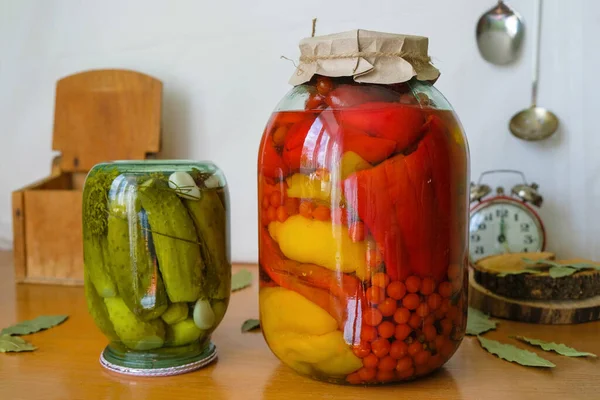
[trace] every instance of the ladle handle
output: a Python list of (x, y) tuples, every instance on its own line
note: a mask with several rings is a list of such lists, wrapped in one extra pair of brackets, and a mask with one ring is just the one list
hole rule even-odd
[(535, 17), (536, 24), (537, 24), (535, 32), (535, 45), (533, 57), (533, 68), (532, 91), (532, 98), (531, 103), (534, 108), (537, 104), (538, 85), (539, 75), (539, 65), (540, 51), (542, 16), (542, 0), (536, 0)]

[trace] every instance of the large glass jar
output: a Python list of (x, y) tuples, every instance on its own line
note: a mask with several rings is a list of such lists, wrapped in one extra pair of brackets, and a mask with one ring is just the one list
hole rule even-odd
[(268, 345), (278, 358), (299, 373), (330, 382), (353, 384), (376, 384), (414, 379), (440, 368), (455, 352), (465, 334), (467, 305), (466, 262), (467, 258), (468, 148), (459, 120), (446, 100), (430, 81), (409, 80), (398, 84), (365, 84), (346, 77), (332, 78), (316, 74), (307, 82), (295, 86), (278, 105), (266, 126), (259, 149), (258, 176), (260, 288), (259, 294), (261, 326)]
[(229, 194), (224, 175), (214, 164), (182, 161), (121, 161), (96, 165), (86, 177), (83, 195), (83, 227), (85, 291), (89, 312), (100, 329), (111, 342), (102, 353), (101, 362), (107, 368), (121, 372), (154, 375), (165, 375), (183, 372), (200, 366), (215, 358), (215, 347), (210, 341), (211, 335), (224, 316), (229, 302), (231, 278), (229, 235)]

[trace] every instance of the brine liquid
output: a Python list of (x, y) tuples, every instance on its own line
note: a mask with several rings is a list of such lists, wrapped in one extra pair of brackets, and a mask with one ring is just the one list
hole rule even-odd
[(380, 103), (372, 107), (358, 107), (335, 110), (282, 112), (273, 114), (263, 136), (259, 159), (259, 222), (260, 310), (263, 333), (270, 347), (282, 361), (301, 373), (329, 381), (359, 384), (409, 380), (437, 369), (453, 355), (465, 332), (467, 301), (466, 270), (467, 242), (466, 238), (468, 161), (466, 144), (461, 129), (452, 112), (396, 103)]

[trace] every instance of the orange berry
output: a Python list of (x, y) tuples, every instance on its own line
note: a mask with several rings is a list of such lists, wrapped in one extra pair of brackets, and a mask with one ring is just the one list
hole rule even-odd
[(299, 202), (297, 198), (287, 198), (284, 203), (286, 211), (288, 215), (293, 215), (298, 214)]
[(452, 355), (455, 350), (455, 345), (452, 341), (448, 340), (446, 340), (443, 345), (438, 351), (442, 356), (443, 357), (447, 359)]
[(385, 338), (386, 339), (391, 337), (394, 336), (395, 329), (395, 325), (392, 322), (388, 321), (383, 321), (378, 327), (378, 333), (381, 338)]
[(356, 243), (356, 242), (360, 242), (364, 241), (365, 237), (365, 230), (364, 223), (361, 221), (357, 221), (350, 224), (350, 225), (348, 229), (348, 233), (352, 241)]
[(406, 356), (408, 350), (408, 346), (404, 341), (400, 340), (395, 340), (391, 345), (389, 355), (395, 359), (399, 359), (405, 356)]
[(377, 286), (372, 286), (366, 290), (366, 300), (371, 304), (378, 304), (384, 301), (385, 299), (385, 291), (384, 289)]
[(409, 293), (416, 293), (420, 290), (421, 284), (421, 279), (417, 276), (412, 275), (414, 276), (409, 276), (405, 281), (406, 288)]
[(460, 265), (456, 264), (451, 264), (448, 268), (447, 274), (450, 281), (457, 279), (461, 273), (462, 269)]
[(436, 337), (437, 333), (437, 331), (435, 327), (431, 324), (428, 324), (424, 325), (422, 330), (425, 337), (425, 340), (428, 342), (434, 341)]
[(451, 319), (446, 318), (440, 321), (440, 325), (442, 329), (442, 334), (446, 335), (450, 335), (450, 334), (452, 330), (453, 324)]
[(415, 341), (408, 346), (408, 354), (413, 357), (418, 353), (422, 351), (423, 350), (423, 346), (420, 342), (416, 341)]
[(430, 357), (427, 366), (432, 370), (439, 368), (444, 363), (444, 359), (442, 358), (441, 354), (437, 353), (438, 354), (433, 355)]
[(418, 307), (420, 303), (420, 299), (418, 295), (414, 293), (409, 293), (403, 298), (402, 302), (403, 306), (410, 310), (414, 310)]
[(267, 211), (267, 218), (268, 218), (270, 222), (275, 221), (277, 218), (276, 208), (272, 206), (270, 206)]
[(400, 341), (404, 340), (409, 336), (412, 331), (412, 328), (406, 324), (398, 324), (400, 325), (396, 325), (395, 332), (395, 338)]
[(363, 324), (361, 328), (361, 335), (360, 333), (361, 340), (370, 342), (374, 340), (378, 337), (378, 333), (376, 328), (372, 326), (366, 325)]
[(310, 219), (312, 218), (313, 208), (313, 206), (311, 202), (307, 202), (305, 201), (300, 203), (299, 208), (299, 213), (304, 217)]
[(353, 352), (356, 356), (360, 358), (364, 358), (370, 354), (371, 352), (371, 347), (370, 343), (366, 341), (363, 341), (359, 344), (354, 346), (353, 348)]
[(387, 371), (391, 371), (395, 369), (397, 364), (397, 360), (391, 356), (389, 355), (384, 357), (379, 360), (378, 369), (380, 370)]
[(365, 368), (373, 368), (373, 369), (377, 367), (379, 360), (379, 358), (373, 354), (371, 353), (363, 359), (363, 364)]
[(421, 327), (422, 325), (423, 320), (420, 316), (415, 313), (413, 313), (410, 318), (408, 325), (414, 329), (417, 329)]
[(427, 301), (428, 307), (429, 305), (430, 310), (437, 310), (441, 305), (442, 301), (442, 297), (437, 293), (432, 293), (432, 294), (428, 296)]
[(463, 284), (462, 280), (458, 279), (456, 279), (451, 282), (453, 293), (455, 293), (462, 289)]
[(388, 297), (382, 302), (378, 305), (378, 308), (381, 312), (384, 317), (388, 317), (393, 316), (397, 308), (397, 305), (396, 300), (393, 299)]
[(376, 381), (381, 382), (388, 382), (394, 380), (396, 376), (394, 372), (394, 369), (390, 370), (382, 370), (381, 368), (377, 371), (376, 380)]
[(415, 369), (415, 375), (423, 375), (429, 372), (430, 372), (429, 367), (426, 365), (417, 365)]
[(263, 209), (267, 210), (269, 208), (270, 204), (270, 197), (265, 195), (262, 200), (261, 205)]
[(350, 374), (346, 377), (346, 381), (351, 384), (356, 385), (361, 383), (362, 382), (362, 378), (360, 376), (358, 372), (355, 372)]
[(394, 316), (394, 321), (398, 324), (405, 324), (409, 322), (411, 314), (409, 310), (406, 308), (399, 308), (395, 311)]
[(436, 321), (437, 320), (435, 314), (431, 314), (431, 312), (424, 320), (424, 325), (433, 325)]
[(457, 306), (452, 305), (448, 310), (448, 311), (446, 314), (446, 318), (451, 319), (449, 320), (454, 320), (458, 317), (459, 313), (459, 310)]
[(273, 206), (275, 208), (279, 207), (281, 204), (281, 193), (279, 190), (275, 190), (270, 196), (270, 200), (271, 206)]
[(373, 286), (378, 286), (385, 289), (388, 285), (390, 283), (390, 279), (388, 275), (383, 272), (378, 272), (371, 278), (371, 282)]
[(392, 281), (387, 287), (387, 295), (396, 300), (400, 300), (405, 296), (406, 292), (406, 287), (404, 283), (399, 281)]
[(446, 341), (447, 340), (445, 336), (441, 335), (437, 335), (439, 336), (436, 336), (435, 341), (434, 340), (436, 351), (437, 349), (439, 353), (439, 351), (444, 345)]
[(264, 211), (264, 210), (260, 212), (261, 222), (263, 226), (265, 226), (269, 224), (271, 222), (268, 215), (268, 210)]
[(439, 284), (438, 288), (438, 292), (442, 297), (447, 298), (451, 297), (452, 293), (452, 285), (450, 282), (446, 281)]
[(284, 206), (279, 206), (276, 211), (276, 216), (278, 221), (281, 222), (285, 222), (285, 221), (288, 217), (287, 211), (286, 210)]
[(411, 377), (415, 374), (415, 369), (412, 367), (410, 367), (410, 368), (406, 370), (401, 372), (397, 371), (396, 374), (397, 378), (402, 379), (407, 379)]
[(428, 277), (425, 277), (421, 282), (421, 284), (420, 293), (424, 295), (428, 295), (432, 294), (435, 290), (435, 282), (432, 278)]
[(421, 303), (417, 308), (415, 312), (419, 317), (424, 318), (429, 314), (429, 307), (427, 303)]
[(332, 80), (328, 77), (320, 76), (317, 77), (316, 86), (317, 92), (322, 95), (325, 96), (332, 90), (334, 85)]
[(322, 221), (327, 221), (330, 219), (331, 215), (330, 208), (322, 205), (318, 205), (313, 211), (312, 214), (315, 219)]
[(414, 363), (418, 366), (423, 366), (427, 364), (431, 355), (428, 351), (419, 351), (414, 357)]
[(375, 326), (379, 325), (382, 321), (383, 317), (381, 313), (378, 309), (373, 308), (369, 308), (364, 312), (363, 317), (363, 322), (366, 324), (371, 326)]
[(377, 371), (374, 367), (372, 368), (363, 367), (357, 371), (360, 378), (364, 381), (369, 381), (374, 379), (376, 375)]
[(413, 364), (413, 361), (411, 357), (406, 356), (398, 360), (396, 366), (396, 370), (397, 372), (401, 372), (406, 371), (412, 368)]
[(372, 353), (379, 358), (382, 358), (388, 355), (391, 346), (390, 342), (387, 339), (379, 338), (377, 339), (371, 343)]

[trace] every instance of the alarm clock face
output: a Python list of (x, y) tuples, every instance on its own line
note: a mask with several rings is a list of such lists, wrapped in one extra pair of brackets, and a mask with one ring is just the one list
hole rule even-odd
[(471, 214), (469, 228), (470, 242), (470, 256), (472, 261), (494, 254), (525, 252), (538, 252), (543, 250), (544, 244), (544, 231), (537, 215), (519, 202), (508, 200), (492, 200), (473, 210)]

